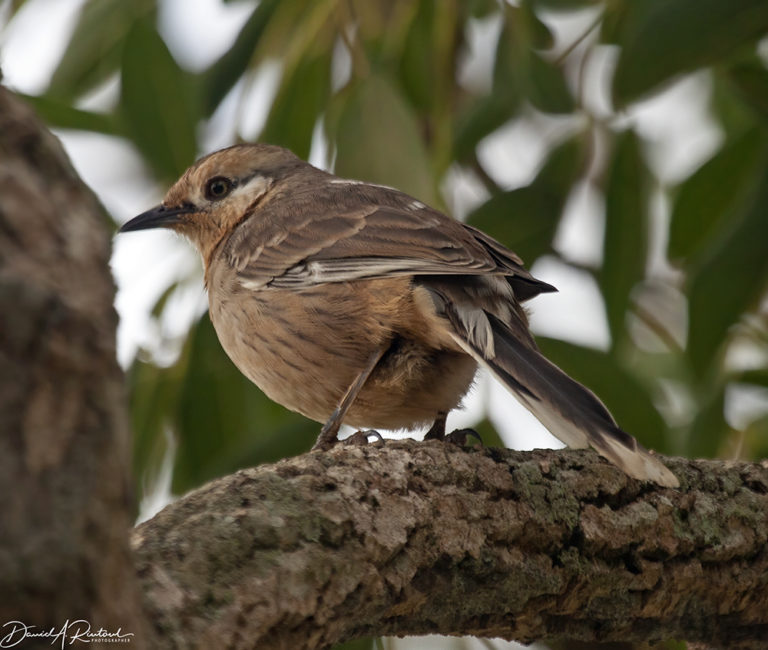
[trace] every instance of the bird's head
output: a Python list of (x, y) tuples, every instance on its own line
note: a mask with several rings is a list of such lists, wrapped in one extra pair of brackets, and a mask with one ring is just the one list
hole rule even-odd
[(216, 245), (258, 206), (275, 186), (298, 169), (310, 166), (287, 149), (265, 144), (242, 144), (220, 150), (202, 158), (189, 168), (169, 190), (162, 203), (130, 220), (120, 228), (120, 233), (161, 227), (171, 229), (188, 237), (207, 260)]

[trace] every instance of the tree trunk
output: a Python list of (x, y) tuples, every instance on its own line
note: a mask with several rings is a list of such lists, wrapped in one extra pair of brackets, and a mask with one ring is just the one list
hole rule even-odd
[(129, 441), (122, 375), (115, 356), (116, 315), (113, 308), (114, 288), (108, 266), (110, 243), (106, 213), (74, 172), (57, 139), (44, 129), (28, 107), (0, 87), (0, 432), (0, 638), (12, 629), (6, 622), (19, 621), (40, 631), (85, 618), (94, 634), (100, 628), (113, 632), (119, 628), (137, 635), (132, 645), (139, 648), (140, 608), (127, 538), (132, 507), (129, 491)]

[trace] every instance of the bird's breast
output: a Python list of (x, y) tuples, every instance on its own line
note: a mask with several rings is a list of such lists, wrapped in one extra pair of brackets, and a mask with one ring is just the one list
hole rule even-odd
[(433, 419), (438, 411), (446, 411), (456, 406), (470, 385), (474, 372), (474, 362), (460, 351), (443, 349), (420, 319), (408, 277), (404, 277), (315, 285), (301, 290), (271, 289), (249, 290), (231, 274), (223, 278), (213, 277), (209, 280), (220, 283), (210, 293), (210, 315), (222, 346), (238, 368), (270, 398), (290, 409), (320, 422), (327, 420), (349, 387), (377, 350), (385, 350), (385, 355), (350, 410), (345, 422), (354, 426), (392, 429), (419, 426)]

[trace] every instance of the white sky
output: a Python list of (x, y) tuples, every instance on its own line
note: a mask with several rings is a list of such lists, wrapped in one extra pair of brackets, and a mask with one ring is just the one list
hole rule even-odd
[[(112, 264), (118, 288), (116, 306), (121, 319), (118, 334), (119, 361), (128, 365), (140, 346), (170, 363), (189, 324), (206, 308), (199, 261), (186, 242), (168, 232), (154, 232), (116, 236)], [(722, 136), (704, 108), (710, 89), (706, 75), (684, 79), (653, 100), (639, 105), (627, 116), (655, 146), (649, 152), (649, 161), (662, 182), (674, 182), (687, 175), (717, 148)], [(28, 0), (14, 21), (0, 32), (0, 60), (6, 85), (30, 94), (43, 90), (73, 28), (75, 18), (83, 0)], [(58, 132), (80, 175), (95, 191), (119, 223), (159, 202), (165, 188), (154, 186), (134, 149), (119, 139), (87, 133)], [(559, 288), (559, 293), (540, 296), (530, 305), (534, 332), (604, 349), (609, 344), (608, 329), (599, 292), (589, 274), (576, 272), (551, 256), (537, 260), (532, 272)], [(201, 70), (224, 51), (256, 3), (245, 1), (224, 4), (216, 0), (164, 0), (159, 19), (159, 29), (179, 63), (193, 70)], [(478, 154), (494, 180), (509, 189), (529, 183), (552, 145), (562, 141), (573, 127), (572, 122), (529, 112), (483, 141)], [(521, 449), (561, 445), (496, 382), (482, 375), (464, 410), (454, 414), (448, 426), (470, 426), (488, 406), (493, 421), (510, 445)], [(236, 130), (249, 136), (257, 134), (279, 79), (279, 66), (265, 66), (246, 92), (239, 83), (203, 132), (204, 153), (230, 143)], [(556, 242), (557, 249), (574, 261), (590, 264), (600, 261), (602, 241), (602, 202), (592, 189), (585, 184), (572, 193)], [(478, 21), (471, 30), (473, 47), (462, 67), (462, 77), (482, 86), (490, 81), (490, 47), (498, 36), (498, 20)], [(585, 97), (595, 112), (605, 112), (604, 72), (616, 62), (614, 48), (598, 47), (585, 69)], [(449, 201), (462, 215), (484, 198), (484, 189), (459, 172), (449, 175), (446, 190)], [(560, 48), (588, 25), (595, 14), (584, 12), (571, 18), (550, 17)], [(172, 301), (159, 324), (150, 315), (151, 306), (171, 281), (185, 281), (185, 290)], [(89, 108), (107, 107), (117, 99), (117, 82), (112, 82), (87, 101)], [(322, 137), (317, 137), (312, 162), (321, 161)], [(8, 0), (0, 4), (0, 26), (6, 19)], [(343, 79), (345, 62), (340, 58), (337, 72)], [(663, 268), (661, 253), (655, 263)]]

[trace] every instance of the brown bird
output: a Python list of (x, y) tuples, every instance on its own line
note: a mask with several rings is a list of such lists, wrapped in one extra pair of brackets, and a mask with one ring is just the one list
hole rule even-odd
[(262, 144), (244, 144), (218, 151), (197, 161), (168, 192), (162, 204), (128, 221), (121, 232), (164, 227), (187, 236), (203, 256), (211, 317), (221, 343), (236, 366), (274, 401), (324, 424), (315, 447), (325, 448), (335, 443), (341, 422), (360, 428), (411, 429), (431, 424), (427, 437), (444, 438), (446, 414), (459, 405), (472, 383), (478, 363), (486, 367), (555, 435), (572, 448), (592, 447), (631, 476), (677, 487), (676, 476), (619, 426), (596, 396), (539, 354), (522, 303), (554, 287), (531, 276), (517, 255), (481, 231), (452, 219), (394, 188), (338, 178), (312, 166), (284, 148)]

